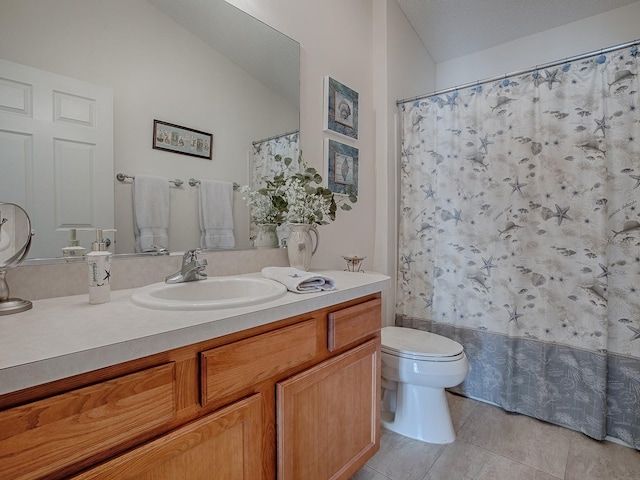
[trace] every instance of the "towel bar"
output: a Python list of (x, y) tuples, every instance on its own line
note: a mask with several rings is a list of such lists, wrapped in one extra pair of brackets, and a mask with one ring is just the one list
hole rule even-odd
[[(190, 186), (194, 187), (195, 186), (200, 184), (201, 183), (200, 180), (198, 180), (194, 178), (190, 178), (188, 182)], [(238, 190), (240, 187), (239, 183), (233, 182), (233, 190)]]
[[(116, 175), (116, 179), (121, 182), (123, 182), (127, 179), (135, 179), (135, 176), (132, 176), (121, 173), (117, 173)], [(169, 179), (169, 182), (174, 184), (176, 187), (180, 187), (184, 183), (182, 180), (178, 179)]]

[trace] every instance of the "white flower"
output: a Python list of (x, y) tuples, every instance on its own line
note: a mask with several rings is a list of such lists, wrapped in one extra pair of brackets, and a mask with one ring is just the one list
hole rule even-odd
[(351, 210), (351, 206), (345, 202), (356, 203), (357, 197), (351, 193), (336, 202), (333, 192), (325, 187), (321, 186), (322, 178), (314, 168), (308, 167), (300, 155), (298, 168), (296, 173), (292, 173), (292, 159), (275, 156), (276, 161), (283, 161), (287, 169), (275, 175), (271, 178), (262, 178), (266, 186), (256, 191), (245, 185), (240, 190), (251, 209), (252, 220), (256, 223), (275, 223), (280, 224), (285, 221), (291, 223), (326, 224), (334, 220), (338, 205), (344, 210)]
[(251, 216), (253, 221), (257, 224), (280, 223), (282, 220), (280, 212), (275, 207), (272, 202), (271, 197), (263, 194), (258, 191), (253, 190), (247, 185), (240, 187), (240, 192), (243, 198), (251, 209)]
[(336, 205), (332, 194), (325, 194), (317, 189), (304, 184), (300, 178), (294, 176), (287, 179), (282, 189), (284, 198), (288, 206), (288, 210), (285, 216), (286, 220), (291, 223), (323, 223), (323, 219), (327, 216), (331, 217), (332, 203)]

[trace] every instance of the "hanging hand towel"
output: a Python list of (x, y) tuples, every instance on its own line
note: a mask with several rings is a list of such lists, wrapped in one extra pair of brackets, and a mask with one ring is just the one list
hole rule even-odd
[(225, 182), (201, 180), (199, 188), (199, 208), (201, 239), (201, 248), (232, 248), (236, 245), (233, 231), (233, 184), (229, 182)]
[(169, 218), (169, 178), (143, 175), (136, 175), (134, 179), (133, 188), (134, 230), (136, 252), (148, 252), (154, 250), (154, 245), (164, 248), (169, 248), (168, 236)]
[(262, 269), (261, 273), (266, 278), (274, 280), (279, 282), (286, 286), (289, 291), (296, 293), (310, 293), (331, 290), (335, 289), (335, 281), (333, 278), (316, 273), (308, 272), (291, 267), (267, 267)]

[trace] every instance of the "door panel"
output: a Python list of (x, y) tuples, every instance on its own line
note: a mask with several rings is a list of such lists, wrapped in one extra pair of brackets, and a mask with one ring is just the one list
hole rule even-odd
[[(113, 94), (110, 88), (95, 85), (0, 59), (0, 149), (3, 173), (0, 177), (1, 201), (15, 203), (23, 207), (30, 216), (35, 235), (31, 249), (30, 257), (61, 257), (61, 248), (67, 245), (70, 228), (105, 229), (114, 227), (113, 199)], [(87, 248), (95, 236), (89, 232), (79, 232), (81, 244)]]

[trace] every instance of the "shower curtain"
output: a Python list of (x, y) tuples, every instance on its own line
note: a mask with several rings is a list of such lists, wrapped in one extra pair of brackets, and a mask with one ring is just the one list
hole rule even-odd
[[(276, 175), (285, 171), (289, 174), (294, 174), (298, 172), (298, 160), (300, 152), (299, 141), (299, 131), (294, 131), (259, 141), (253, 142), (253, 159), (251, 169), (251, 187), (256, 190), (266, 186), (265, 177), (272, 178)], [(281, 247), (285, 245), (290, 232), (289, 227), (285, 225), (278, 225), (276, 230)], [(282, 161), (276, 162), (275, 160), (276, 155), (280, 155), (283, 159), (288, 157), (294, 160), (288, 167)], [(254, 239), (257, 233), (255, 225), (251, 225), (250, 230), (250, 237)]]
[(637, 45), (583, 59), (400, 105), (402, 124), (398, 286), (396, 324), (440, 333), (461, 343), (470, 359), (470, 373), (457, 392), (602, 439), (608, 434), (640, 449), (640, 116)]
[(253, 143), (253, 164), (251, 170), (252, 188), (259, 188), (265, 185), (263, 177), (271, 177), (283, 171), (285, 165), (281, 162), (276, 162), (274, 159), (276, 155), (280, 155), (284, 158), (289, 157), (294, 160), (288, 170), (292, 173), (296, 173), (298, 164), (297, 162), (299, 154), (299, 132), (296, 131)]

